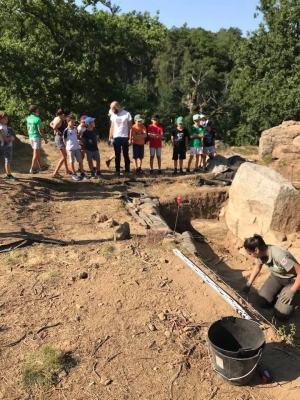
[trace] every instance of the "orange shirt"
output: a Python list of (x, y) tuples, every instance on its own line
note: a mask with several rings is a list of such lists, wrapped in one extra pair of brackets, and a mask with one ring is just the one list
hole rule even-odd
[(142, 124), (141, 123), (138, 127), (137, 124), (135, 124), (132, 126), (132, 130), (133, 144), (144, 145), (145, 143), (145, 137), (139, 138), (140, 137), (134, 138), (134, 135), (138, 135), (139, 136), (144, 134), (148, 132), (147, 131), (144, 125)]

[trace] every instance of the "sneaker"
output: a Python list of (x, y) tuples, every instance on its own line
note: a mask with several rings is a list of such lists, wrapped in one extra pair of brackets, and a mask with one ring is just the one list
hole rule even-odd
[(120, 176), (120, 171), (116, 171), (115, 174), (115, 176)]
[(190, 169), (188, 167), (186, 170), (186, 173), (190, 173)]
[(152, 174), (153, 174), (153, 169), (150, 169), (149, 173)]
[(162, 174), (162, 170), (158, 170), (157, 174), (158, 172), (158, 175), (161, 175)]
[(39, 172), (36, 170), (31, 168), (29, 171), (30, 174), (36, 174)]
[(173, 175), (177, 175), (177, 169), (174, 169), (173, 174)]
[(109, 158), (107, 161), (106, 159), (106, 165), (108, 169), (110, 166), (111, 161)]
[(102, 176), (101, 172), (97, 172), (97, 177), (100, 179), (104, 179), (103, 174)]
[(72, 174), (72, 179), (77, 181), (80, 180), (80, 179), (76, 173), (74, 174)]
[(92, 172), (91, 175), (91, 179), (96, 179), (96, 176), (94, 172)]
[(18, 181), (18, 178), (17, 178), (12, 175), (6, 175), (5, 180), (12, 181)]
[(185, 175), (184, 171), (181, 169), (180, 168), (180, 173), (179, 171), (180, 175)]
[(40, 172), (41, 171), (45, 171), (49, 169), (49, 167), (47, 166), (41, 166), (43, 167), (39, 167)]
[(84, 173), (81, 173), (81, 179), (87, 180), (91, 178)]

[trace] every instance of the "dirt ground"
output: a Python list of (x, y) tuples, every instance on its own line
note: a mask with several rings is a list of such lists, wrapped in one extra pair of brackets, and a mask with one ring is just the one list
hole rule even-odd
[[(171, 148), (165, 147), (163, 160), (164, 176), (150, 178), (147, 173), (130, 187), (128, 181), (135, 181), (134, 174), (116, 179), (112, 170), (102, 169), (106, 180), (74, 182), (68, 177), (61, 180), (51, 178), (58, 157), (53, 143), (44, 146), (44, 157), (50, 169), (35, 176), (27, 175), (31, 154), (27, 141), (16, 145), (13, 168), (20, 182), (0, 182), (2, 225), (0, 229), (0, 244), (13, 242), (12, 233), (24, 231), (68, 242), (68, 246), (39, 244), (0, 254), (0, 399), (7, 400), (25, 399), (112, 400), (130, 399), (155, 400), (204, 400), (299, 399), (299, 390), (286, 390), (300, 385), (300, 350), (286, 343), (267, 324), (263, 325), (267, 342), (261, 364), (270, 369), (276, 382), (282, 383), (263, 384), (258, 376), (246, 387), (232, 386), (225, 382), (213, 371), (206, 347), (207, 330), (210, 324), (224, 316), (237, 315), (171, 251), (180, 245), (157, 234), (151, 233), (134, 221), (126, 212), (119, 195), (129, 190), (139, 190), (158, 195), (162, 204), (162, 214), (173, 229), (176, 208), (175, 199), (180, 194), (184, 201), (180, 211), (178, 227), (183, 230), (189, 225), (206, 238), (205, 243), (197, 243), (198, 251), (204, 263), (217, 272), (226, 283), (238, 290), (249, 276), (253, 263), (237, 250), (228, 233), (225, 224), (216, 217), (227, 196), (227, 188), (195, 187), (196, 176), (172, 177)], [(59, 374), (58, 384), (46, 390), (36, 389), (30, 391), (22, 386), (21, 379), (26, 359), (44, 343), (66, 352), (73, 359), (69, 368)], [(119, 223), (129, 222), (132, 239), (121, 242), (113, 242), (114, 229), (106, 220), (111, 218)], [(264, 270), (248, 300), (255, 305), (256, 291), (269, 273)], [(103, 161), (111, 150), (103, 143), (100, 147)], [(296, 325), (299, 339), (300, 319), (298, 314), (290, 322)], [(265, 317), (274, 323), (271, 313), (264, 313)], [(79, 278), (83, 272), (87, 273), (86, 279)], [(201, 261), (191, 257), (199, 267)], [(146, 157), (145, 166), (150, 162)], [(212, 278), (212, 274), (203, 267)]]

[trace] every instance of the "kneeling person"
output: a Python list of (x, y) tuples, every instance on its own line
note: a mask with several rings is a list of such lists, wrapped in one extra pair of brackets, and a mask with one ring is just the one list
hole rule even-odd
[[(98, 147), (97, 138), (97, 133), (95, 129), (95, 118), (88, 117), (85, 119), (86, 131), (85, 129), (81, 136), (84, 142), (87, 159), (91, 173), (91, 178), (94, 179), (97, 177), (102, 179), (102, 175), (100, 171), (100, 155)], [(96, 163), (96, 174), (94, 168), (93, 161), (97, 162)]]
[(258, 293), (259, 297), (258, 299), (260, 307), (265, 308), (269, 308), (274, 306), (274, 314), (278, 319), (283, 321), (288, 319), (294, 311), (296, 305), (300, 305), (300, 265), (293, 255), (288, 251), (280, 247), (266, 244), (260, 235), (256, 235), (246, 239), (244, 243), (244, 247), (248, 254), (256, 259), (256, 264), (245, 287), (241, 291), (242, 296), (249, 293), (252, 284), (260, 272), (264, 263), (268, 267), (271, 273), (261, 288)]
[(179, 157), (180, 174), (184, 174), (183, 169), (183, 162), (186, 158), (186, 151), (188, 143), (189, 137), (188, 129), (184, 128), (184, 122), (183, 117), (178, 117), (177, 120), (177, 128), (172, 131), (171, 138), (172, 143), (173, 147), (173, 154), (174, 166), (174, 170), (173, 174), (176, 175), (177, 173), (177, 169), (178, 159)]
[[(78, 134), (77, 129), (75, 125), (75, 118), (71, 115), (66, 118), (67, 126), (63, 133), (63, 141), (65, 145), (69, 158), (70, 163), (70, 167), (72, 174), (72, 178), (77, 181), (81, 179), (89, 179), (87, 175), (86, 176), (83, 169), (83, 165), (81, 153), (80, 146), (78, 142)], [(81, 173), (80, 177), (76, 174), (74, 164), (75, 158), (79, 164), (79, 168)]]

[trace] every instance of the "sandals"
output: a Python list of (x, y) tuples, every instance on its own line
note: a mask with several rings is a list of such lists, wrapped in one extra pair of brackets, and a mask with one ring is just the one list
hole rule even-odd
[(52, 176), (53, 178), (57, 178), (60, 179), (64, 177), (58, 173), (54, 174)]

